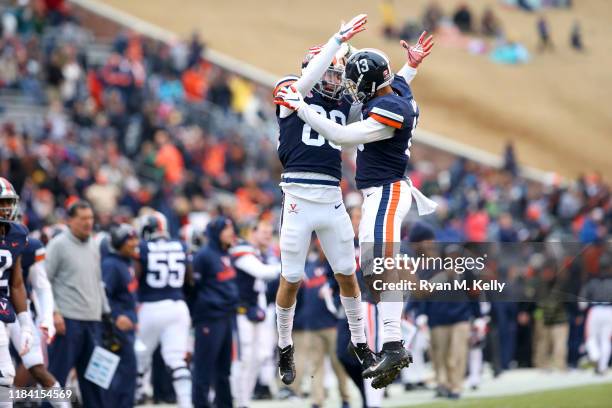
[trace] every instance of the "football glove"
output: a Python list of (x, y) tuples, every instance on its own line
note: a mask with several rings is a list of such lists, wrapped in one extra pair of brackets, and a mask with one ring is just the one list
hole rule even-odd
[(417, 68), (424, 59), (430, 54), (434, 44), (432, 35), (427, 36), (426, 38), (427, 32), (423, 31), (417, 43), (412, 46), (408, 45), (406, 41), (402, 40), (401, 39), (400, 44), (407, 52), (407, 64), (413, 68)]
[(274, 104), (278, 105), (283, 106), (291, 110), (297, 111), (305, 104), (302, 95), (295, 86), (291, 85), (278, 91), (274, 99)]
[(26, 311), (18, 314), (17, 316), (19, 321), (20, 327), (20, 339), (19, 352), (20, 356), (26, 355), (30, 349), (32, 345), (33, 341), (33, 325), (30, 314), (30, 313)]
[(348, 41), (354, 36), (358, 33), (366, 29), (365, 25), (367, 21), (367, 14), (360, 14), (352, 19), (347, 23), (342, 22), (339, 32), (335, 36), (336, 40), (340, 43)]
[(114, 322), (110, 314), (103, 314), (102, 319), (103, 327), (102, 340), (102, 344), (104, 348), (116, 354), (120, 354), (122, 347), (122, 343), (115, 330)]

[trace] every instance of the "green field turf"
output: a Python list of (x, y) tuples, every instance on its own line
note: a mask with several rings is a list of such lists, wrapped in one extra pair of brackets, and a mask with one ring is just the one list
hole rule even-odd
[(603, 384), (601, 385), (596, 385), (562, 389), (556, 390), (503, 397), (473, 399), (469, 398), (461, 399), (457, 401), (446, 401), (436, 402), (429, 404), (414, 406), (411, 408), (445, 408), (449, 407), (456, 408), (547, 408), (601, 408), (612, 407), (612, 384)]

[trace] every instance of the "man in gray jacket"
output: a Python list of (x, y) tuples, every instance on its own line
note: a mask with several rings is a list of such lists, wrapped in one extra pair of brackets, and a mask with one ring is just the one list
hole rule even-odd
[(68, 208), (68, 230), (52, 239), (48, 244), (46, 262), (47, 273), (52, 286), (55, 303), (54, 320), (56, 335), (49, 348), (49, 370), (64, 387), (70, 370), (75, 367), (77, 371), (83, 406), (95, 408), (104, 406), (101, 387), (83, 378), (94, 347), (101, 344), (102, 330), (102, 315), (110, 311), (102, 282), (99, 246), (92, 237), (94, 218), (93, 210), (87, 201), (77, 201)]

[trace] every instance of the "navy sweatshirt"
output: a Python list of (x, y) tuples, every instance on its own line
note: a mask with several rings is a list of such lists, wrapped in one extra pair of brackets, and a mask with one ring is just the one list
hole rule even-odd
[(113, 252), (109, 252), (103, 259), (101, 264), (102, 276), (104, 282), (106, 293), (111, 309), (111, 313), (114, 319), (120, 315), (125, 315), (136, 324), (137, 318), (136, 309), (138, 282), (135, 277), (131, 259), (122, 256)]
[(195, 300), (192, 306), (192, 320), (196, 323), (208, 320), (229, 317), (235, 314), (239, 300), (239, 293), (236, 281), (236, 272), (232, 265), (228, 250), (221, 247), (219, 236), (229, 220), (224, 217), (220, 217), (210, 222), (207, 228), (208, 244), (197, 252), (193, 261), (193, 267), (195, 286)]

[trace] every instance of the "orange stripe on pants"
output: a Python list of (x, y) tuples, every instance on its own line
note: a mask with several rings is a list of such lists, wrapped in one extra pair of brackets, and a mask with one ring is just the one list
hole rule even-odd
[(390, 202), (388, 208), (386, 223), (385, 246), (385, 257), (393, 257), (394, 226), (394, 220), (400, 197), (401, 185), (401, 181), (398, 181), (394, 183), (393, 182)]

